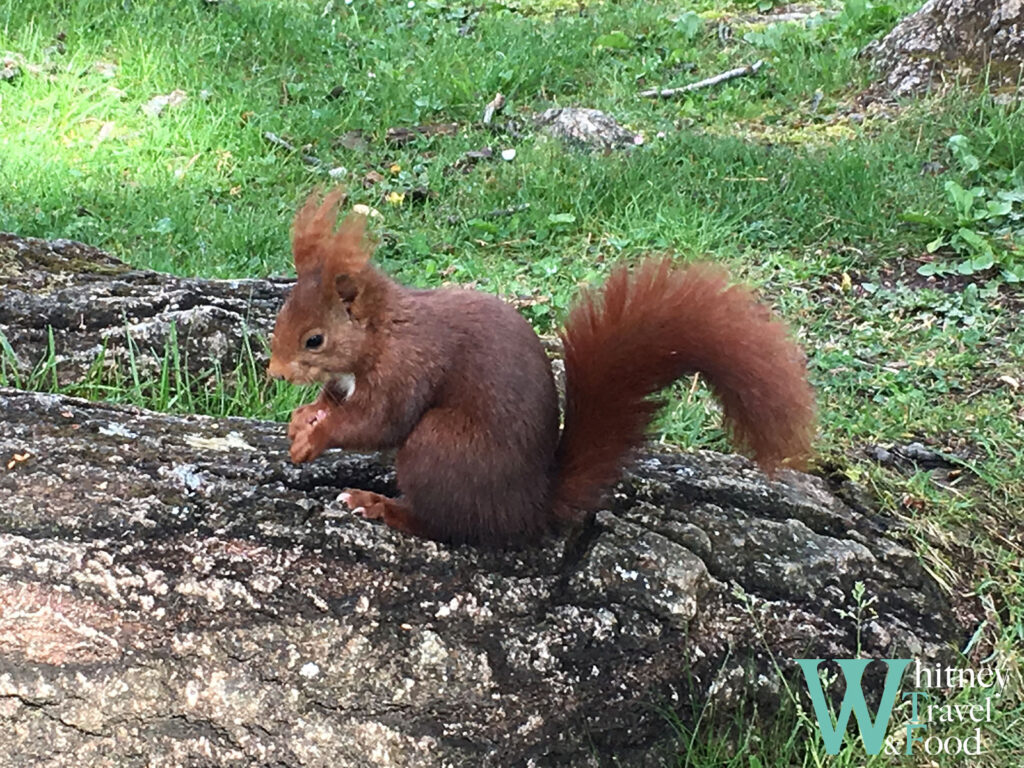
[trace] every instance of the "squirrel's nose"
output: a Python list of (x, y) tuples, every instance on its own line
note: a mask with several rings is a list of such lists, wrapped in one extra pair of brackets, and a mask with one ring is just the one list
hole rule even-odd
[(282, 379), (286, 378), (287, 372), (287, 366), (283, 364), (276, 358), (272, 357), (268, 366), (267, 371), (269, 376), (274, 379)]

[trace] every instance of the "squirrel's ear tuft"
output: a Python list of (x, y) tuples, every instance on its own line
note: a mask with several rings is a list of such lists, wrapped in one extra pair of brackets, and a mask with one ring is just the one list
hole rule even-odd
[(334, 267), (336, 274), (349, 273), (358, 273), (367, 265), (370, 260), (375, 244), (368, 236), (366, 230), (366, 216), (355, 213), (348, 213), (341, 222), (333, 238), (331, 253), (327, 261)]
[(327, 278), (342, 274), (355, 274), (361, 271), (369, 261), (374, 245), (366, 236), (364, 215), (349, 214), (335, 231), (339, 204), (347, 197), (344, 189), (338, 188), (327, 193), (321, 202), (319, 190), (315, 190), (308, 198), (295, 217), (292, 233), (293, 256), (297, 274), (321, 268), (328, 273)]

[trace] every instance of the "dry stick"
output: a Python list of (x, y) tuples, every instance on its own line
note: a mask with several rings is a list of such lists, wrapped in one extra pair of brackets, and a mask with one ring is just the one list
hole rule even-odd
[(531, 207), (530, 203), (522, 203), (504, 208), (495, 209), (483, 215), (484, 218), (498, 218), (506, 216), (511, 216), (517, 213), (525, 211)]
[[(502, 208), (498, 208), (486, 213), (480, 214), (480, 218), (497, 218), (514, 215), (527, 210), (531, 207), (531, 203), (524, 203)], [(451, 224), (455, 224), (459, 223), (463, 220), (460, 216), (450, 215), (447, 220)]]
[(320, 159), (312, 155), (300, 152), (299, 149), (284, 139), (271, 132), (268, 131), (263, 133), (263, 137), (267, 142), (291, 152), (299, 155), (302, 161), (308, 165), (317, 166), (321, 165)]
[(488, 126), (491, 122), (495, 113), (500, 112), (503, 108), (505, 104), (505, 98), (501, 92), (497, 92), (493, 100), (486, 105), (483, 116), (483, 123)]
[(652, 89), (640, 92), (640, 97), (651, 97), (670, 98), (681, 94), (716, 85), (735, 78), (756, 74), (764, 64), (764, 60), (758, 60), (754, 64), (734, 69), (678, 88), (658, 89)]

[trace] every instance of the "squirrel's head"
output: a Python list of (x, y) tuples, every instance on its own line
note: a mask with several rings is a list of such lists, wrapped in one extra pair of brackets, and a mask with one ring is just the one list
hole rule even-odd
[(345, 195), (344, 190), (333, 190), (321, 200), (315, 191), (295, 216), (291, 245), (298, 280), (278, 315), (272, 337), (269, 375), (299, 384), (318, 382), (328, 383), (344, 375), (357, 373), (365, 365), (370, 337), (381, 321), (386, 307), (388, 279), (369, 264), (374, 244), (365, 235), (365, 217), (351, 213), (335, 228), (338, 205)]

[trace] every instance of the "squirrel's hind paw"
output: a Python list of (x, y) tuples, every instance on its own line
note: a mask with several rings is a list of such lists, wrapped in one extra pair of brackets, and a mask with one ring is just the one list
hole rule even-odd
[(394, 499), (372, 492), (355, 489), (347, 489), (338, 497), (352, 512), (360, 514), (367, 519), (380, 520), (393, 529), (420, 537), (433, 538), (425, 525), (416, 517), (410, 504), (402, 499)]

